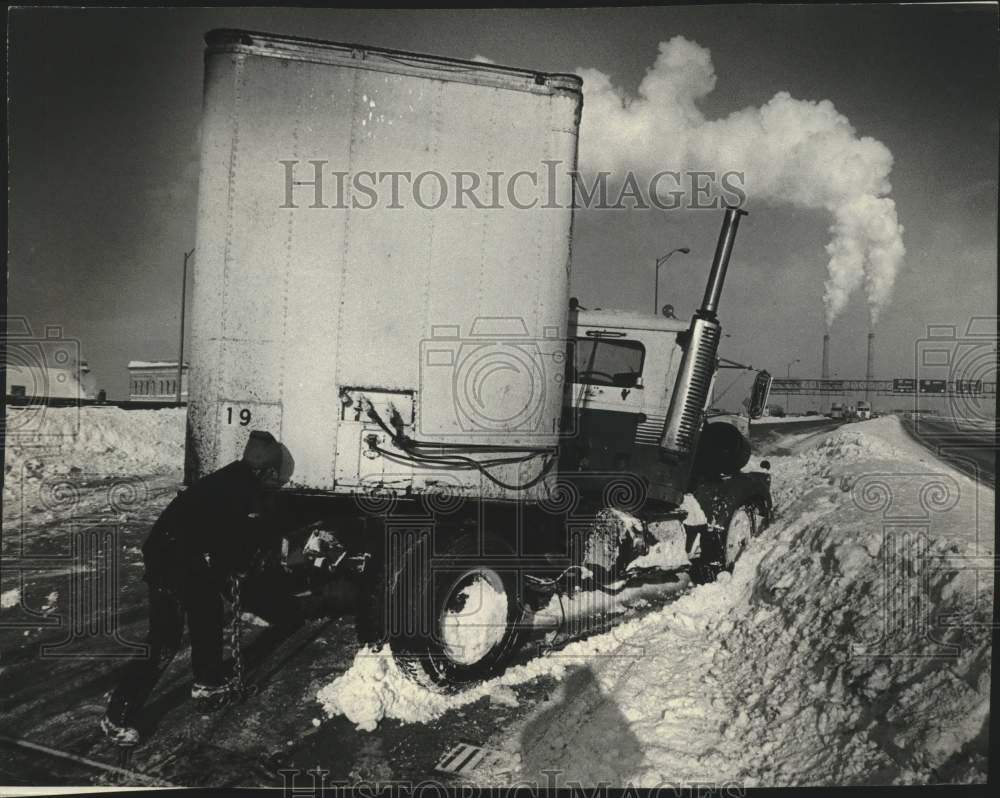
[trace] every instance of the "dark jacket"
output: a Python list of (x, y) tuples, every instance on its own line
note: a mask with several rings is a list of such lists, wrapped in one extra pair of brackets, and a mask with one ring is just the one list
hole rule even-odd
[(267, 506), (267, 493), (249, 466), (242, 461), (236, 461), (202, 478), (172, 500), (155, 523), (143, 547), (146, 580), (149, 584), (175, 588), (182, 587), (186, 575), (192, 571), (208, 568), (210, 573), (222, 583), (228, 575), (248, 569), (257, 554), (274, 532)]

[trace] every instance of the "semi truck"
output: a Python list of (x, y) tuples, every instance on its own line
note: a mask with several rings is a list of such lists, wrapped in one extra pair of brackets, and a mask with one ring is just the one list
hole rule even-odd
[[(731, 564), (772, 515), (768, 472), (749, 468), (750, 447), (736, 424), (706, 420), (718, 359), (721, 293), (743, 210), (727, 207), (701, 305), (690, 321), (619, 311), (586, 309), (569, 299), (573, 202), (583, 83), (579, 77), (370, 47), (235, 30), (207, 33), (184, 481), (189, 483), (239, 457), (251, 430), (268, 430), (284, 445), (283, 486), (276, 496), (285, 533), (284, 566), (314, 562), (330, 539), (367, 560), (364, 600), (355, 617), (360, 638), (371, 645), (387, 644), (405, 672), (430, 686), (449, 690), (499, 671), (523, 642), (537, 608), (574, 581), (613, 576), (650, 544), (650, 524), (670, 520), (698, 541), (688, 546), (705, 578)], [(762, 414), (771, 376), (759, 372), (748, 404), (750, 416)], [(526, 202), (523, 188), (540, 183), (543, 202)], [(485, 202), (470, 186), (502, 187)]]

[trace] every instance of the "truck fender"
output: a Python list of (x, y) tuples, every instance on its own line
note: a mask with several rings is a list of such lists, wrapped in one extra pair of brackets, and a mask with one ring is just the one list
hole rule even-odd
[(725, 475), (736, 475), (750, 461), (751, 447), (749, 439), (749, 427), (745, 424), (740, 424), (741, 419), (726, 416), (724, 420), (712, 420), (703, 427), (692, 469), (692, 473), (699, 477), (709, 478)]

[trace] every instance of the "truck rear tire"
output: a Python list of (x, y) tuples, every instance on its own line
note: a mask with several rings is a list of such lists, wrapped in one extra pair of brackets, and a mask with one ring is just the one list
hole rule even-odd
[[(509, 564), (514, 554), (505, 544), (491, 537), (485, 543), (486, 555), (481, 552), (478, 535), (471, 533), (459, 536), (446, 545), (444, 552), (430, 559), (427, 555), (430, 537), (416, 546), (408, 554), (388, 598), (394, 604), (389, 617), (397, 619), (397, 629), (388, 628), (387, 640), (402, 672), (428, 688), (443, 692), (453, 692), (500, 673), (518, 649), (523, 639), (526, 613), (519, 570)], [(507, 561), (503, 564), (491, 563), (498, 555)]]

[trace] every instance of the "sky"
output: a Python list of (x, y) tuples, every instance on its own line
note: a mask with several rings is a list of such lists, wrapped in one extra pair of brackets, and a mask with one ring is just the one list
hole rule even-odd
[[(878, 315), (875, 376), (913, 376), (914, 351), (930, 325), (956, 325), (961, 335), (972, 317), (996, 315), (998, 129), (997, 10), (996, 5), (838, 6), (713, 6), (646, 9), (383, 11), (304, 9), (21, 9), (10, 12), (8, 32), (9, 194), (8, 315), (26, 317), (35, 332), (53, 324), (78, 340), (99, 386), (112, 398), (127, 397), (127, 361), (177, 358), (183, 254), (194, 246), (199, 122), (202, 96), (203, 33), (215, 27), (237, 27), (465, 58), (480, 56), (499, 63), (551, 72), (582, 72), (592, 87), (599, 72), (623, 95), (634, 99), (662, 44), (680, 37), (710, 54), (715, 88), (696, 99), (698, 115), (711, 122), (765, 106), (781, 91), (800, 101), (829, 101), (861, 137), (877, 139), (891, 154), (891, 192), (905, 247), (890, 300)], [(720, 308), (725, 333), (722, 356), (785, 375), (819, 378), (822, 337), (827, 328), (824, 302), (833, 216), (828, 208), (786, 201), (782, 189), (756, 194), (748, 184), (750, 214), (741, 227)], [(654, 260), (670, 249), (686, 246), (663, 268), (659, 295), (687, 319), (700, 301), (722, 214), (706, 210), (582, 210), (575, 219), (571, 290), (584, 306), (652, 311)], [(869, 308), (859, 288), (830, 327), (832, 372), (843, 378), (864, 378)], [(600, 125), (580, 150), (606, 154), (614, 142)], [(615, 105), (584, 100), (584, 134), (590, 114), (616, 114)], [(645, 136), (634, 157), (656, 152), (656, 127)], [(738, 405), (739, 384), (721, 405)], [(799, 397), (796, 410), (817, 402)], [(616, 147), (627, 161), (634, 150)]]

